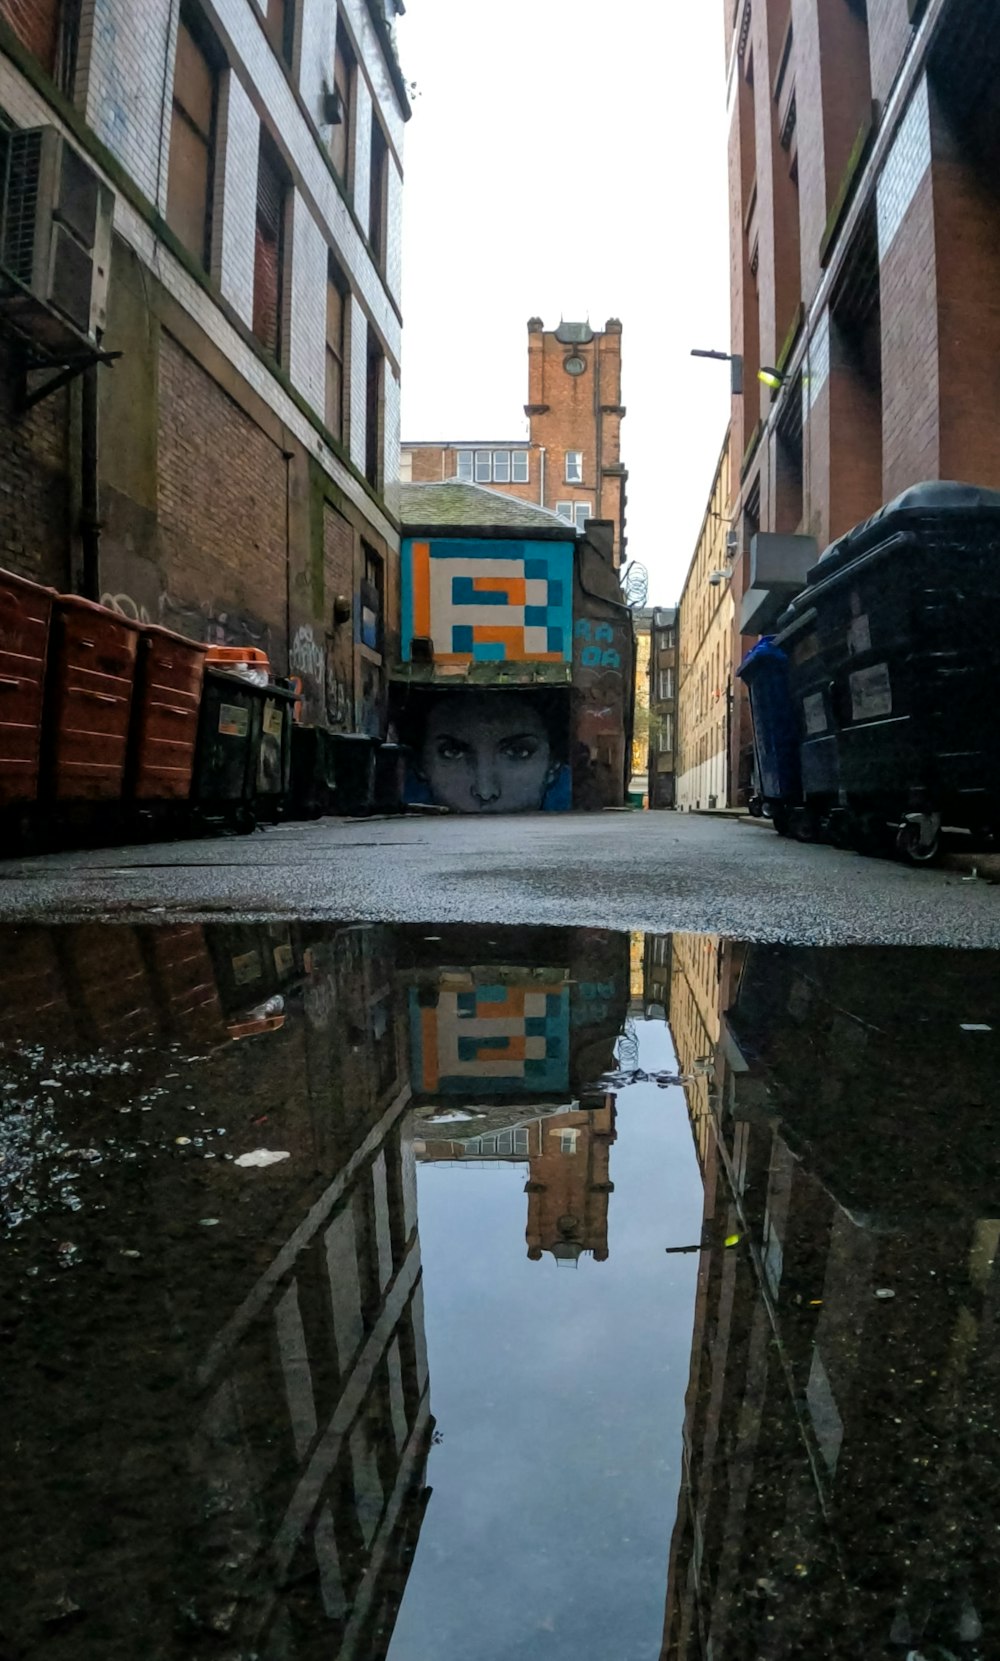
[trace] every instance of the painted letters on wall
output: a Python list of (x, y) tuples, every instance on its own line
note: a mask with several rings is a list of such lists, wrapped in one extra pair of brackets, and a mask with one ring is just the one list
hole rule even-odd
[(572, 656), (572, 626), (573, 544), (438, 538), (431, 540), (408, 539), (402, 547), (402, 662), (411, 662), (413, 637), (432, 640), (435, 663), (535, 662), (570, 663)]

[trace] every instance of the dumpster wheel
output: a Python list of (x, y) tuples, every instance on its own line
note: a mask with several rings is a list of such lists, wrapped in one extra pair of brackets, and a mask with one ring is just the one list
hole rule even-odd
[(896, 838), (896, 849), (899, 856), (907, 862), (916, 865), (928, 866), (937, 863), (942, 851), (942, 836), (939, 816), (928, 816), (930, 822), (925, 824), (921, 816), (904, 821), (900, 826)]

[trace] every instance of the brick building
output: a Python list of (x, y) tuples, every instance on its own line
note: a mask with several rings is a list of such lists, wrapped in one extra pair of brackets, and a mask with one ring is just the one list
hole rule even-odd
[[(751, 584), (750, 545), (756, 532), (805, 533), (821, 548), (910, 485), (927, 478), (959, 478), (995, 488), (1000, 482), (1000, 451), (993, 415), (1000, 350), (1000, 225), (998, 88), (1000, 16), (991, 0), (724, 0), (729, 98), (732, 352), (743, 361), (742, 391), (733, 398), (731, 512), (740, 540), (733, 595), (738, 611)], [(737, 789), (746, 786), (746, 733), (739, 718), (732, 729), (732, 765)], [(754, 637), (749, 631), (733, 640), (733, 665)]]
[(648, 803), (650, 809), (667, 809), (676, 806), (678, 631), (678, 608), (653, 608), (651, 623), (651, 644), (649, 674)]
[[(399, 419), (401, 146), (409, 107), (392, 34), (394, 0), (0, 0), (0, 131), (5, 158), (24, 153), (21, 129), (53, 129), (75, 167), (109, 207), (114, 230), (104, 256), (74, 232), (74, 259), (104, 266), (106, 313), (74, 317), (64, 293), (45, 294), (26, 322), (24, 287), (10, 277), (11, 243), (0, 261), (0, 564), (210, 641), (264, 646), (276, 672), (301, 676), (306, 719), (378, 731), (385, 724), (385, 658), (396, 634), (398, 531), (383, 494), (398, 472)], [(27, 408), (24, 394), (67, 366), (85, 373)], [(39, 238), (53, 236), (52, 202), (35, 202)], [(117, 361), (97, 369), (92, 352), (97, 343)], [(71, 240), (56, 218), (60, 250)]]
[(529, 422), (529, 440), (452, 440), (440, 442), (405, 441), (401, 454), (402, 478), (417, 483), (457, 479), (486, 486), (553, 510), (581, 531), (586, 520), (596, 518), (613, 522), (616, 566), (622, 563), (626, 540), (624, 532), (627, 472), (621, 461), (620, 429), (625, 410), (621, 402), (621, 322), (610, 318), (599, 332), (586, 323), (563, 323), (547, 332), (540, 318), (528, 322), (529, 397), (524, 409)]
[(715, 472), (695, 551), (684, 582), (679, 607), (676, 790), (677, 806), (686, 810), (728, 805), (730, 786), (728, 743), (733, 706), (734, 601), (730, 575), (735, 557), (728, 517), (730, 494), (730, 443), (728, 433)]

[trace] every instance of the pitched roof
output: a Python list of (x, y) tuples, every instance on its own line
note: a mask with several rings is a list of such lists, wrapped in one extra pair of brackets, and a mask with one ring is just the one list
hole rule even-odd
[(553, 511), (485, 487), (455, 480), (426, 483), (407, 483), (396, 486), (390, 501), (404, 529), (487, 529), (560, 533), (567, 540), (575, 540), (575, 528)]

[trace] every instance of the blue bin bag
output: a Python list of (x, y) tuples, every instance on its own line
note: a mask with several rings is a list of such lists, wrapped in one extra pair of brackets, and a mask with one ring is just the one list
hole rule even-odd
[(789, 664), (785, 652), (773, 644), (773, 637), (764, 637), (747, 655), (737, 672), (748, 687), (761, 792), (766, 801), (797, 803), (802, 799), (800, 741), (794, 708), (789, 691)]

